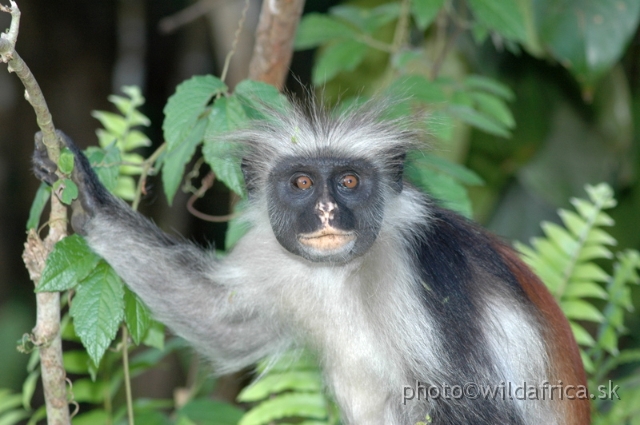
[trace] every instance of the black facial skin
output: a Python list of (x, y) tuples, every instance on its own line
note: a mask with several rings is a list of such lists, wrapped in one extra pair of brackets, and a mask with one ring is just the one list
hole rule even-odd
[[(380, 182), (381, 177), (377, 171), (367, 160), (348, 160), (337, 158), (321, 158), (307, 159), (296, 157), (290, 157), (279, 162), (270, 174), (268, 184), (268, 202), (270, 221), (276, 237), (279, 242), (285, 249), (310, 261), (344, 263), (366, 252), (376, 239), (381, 225), (384, 204)], [(317, 207), (319, 202), (336, 204), (332, 217), (328, 222), (329, 226), (340, 231), (351, 232), (355, 235), (355, 240), (336, 249), (326, 250), (317, 249), (301, 244), (300, 235), (311, 234), (320, 230), (324, 227)], [(308, 189), (300, 189), (295, 183), (299, 176), (308, 176), (313, 184)], [(354, 188), (345, 187), (343, 180), (347, 176), (354, 176), (359, 180)]]

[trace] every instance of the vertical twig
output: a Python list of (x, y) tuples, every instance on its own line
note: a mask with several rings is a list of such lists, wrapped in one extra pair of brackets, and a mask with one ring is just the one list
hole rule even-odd
[(282, 90), (287, 76), (293, 52), (293, 42), (304, 4), (304, 0), (264, 0), (256, 33), (256, 40), (253, 55), (250, 63), (249, 78), (271, 84)]
[[(36, 293), (37, 309), (36, 325), (31, 338), (40, 351), (42, 379), (44, 389), (48, 424), (53, 425), (66, 425), (70, 423), (66, 386), (66, 376), (62, 359), (62, 347), (60, 331), (60, 295), (57, 291)], [(15, 46), (19, 30), (20, 11), (15, 2), (11, 1), (11, 7), (0, 6), (0, 10), (11, 14), (12, 18), (9, 32), (1, 34), (0, 43), (0, 59), (7, 64), (9, 72), (15, 72), (25, 87), (25, 97), (31, 104), (36, 114), (38, 124), (43, 134), (43, 141), (47, 149), (49, 157), (56, 162), (59, 157), (60, 143), (56, 134), (52, 118), (41, 90), (37, 82), (28, 67), (15, 50)], [(23, 257), (32, 279), (37, 286), (43, 269), (45, 260), (51, 251), (54, 244), (67, 234), (66, 208), (56, 197), (52, 195), (49, 232), (43, 243), (33, 230), (28, 236)]]

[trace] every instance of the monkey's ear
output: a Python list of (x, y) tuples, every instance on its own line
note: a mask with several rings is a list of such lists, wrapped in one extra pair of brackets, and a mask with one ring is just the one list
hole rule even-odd
[(388, 156), (390, 157), (389, 164), (389, 168), (391, 171), (391, 183), (394, 190), (398, 193), (402, 191), (403, 187), (403, 182), (404, 164), (406, 157), (406, 152), (393, 152)]

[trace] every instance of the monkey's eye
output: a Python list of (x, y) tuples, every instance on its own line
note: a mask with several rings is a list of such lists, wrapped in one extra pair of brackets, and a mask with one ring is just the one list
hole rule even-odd
[(313, 186), (313, 182), (310, 177), (305, 175), (300, 175), (302, 176), (299, 176), (293, 180), (293, 185), (297, 188), (302, 190), (306, 190), (312, 187)]
[(343, 177), (341, 183), (345, 188), (349, 189), (353, 189), (357, 187), (359, 183), (359, 181), (358, 177), (352, 174), (348, 174)]

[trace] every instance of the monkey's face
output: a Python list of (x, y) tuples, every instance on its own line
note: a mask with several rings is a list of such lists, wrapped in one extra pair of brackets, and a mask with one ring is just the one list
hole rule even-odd
[(345, 262), (366, 252), (376, 239), (381, 225), (383, 206), (383, 199), (379, 173), (367, 160), (347, 160), (332, 158), (307, 159), (292, 157), (279, 162), (269, 176), (268, 191), (268, 202), (269, 216), (273, 230), (278, 241), (288, 251), (312, 261), (323, 262)]

